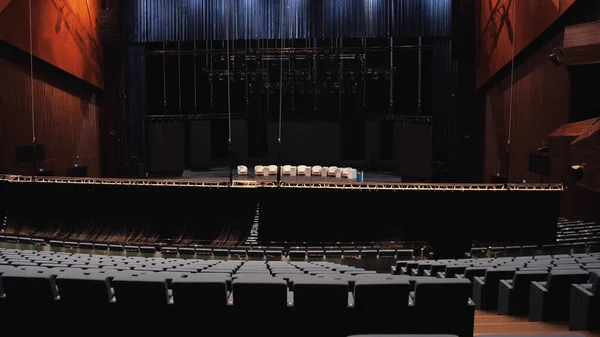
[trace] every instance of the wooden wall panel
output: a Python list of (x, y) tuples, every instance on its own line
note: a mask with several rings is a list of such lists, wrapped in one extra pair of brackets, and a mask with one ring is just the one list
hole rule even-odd
[[(541, 182), (542, 176), (528, 172), (529, 153), (537, 150), (547, 138), (548, 134), (568, 121), (570, 108), (570, 86), (569, 75), (566, 67), (555, 65), (547, 59), (553, 47), (562, 45), (563, 39), (562, 31), (541, 47), (531, 56), (515, 67), (513, 93), (511, 128), (510, 132), (511, 144), (511, 150), (509, 176), (510, 181), (517, 182), (524, 180), (531, 182)], [(509, 115), (510, 107), (511, 77), (508, 73), (499, 82), (494, 85), (485, 93), (486, 97), (485, 114), (486, 118), (485, 129), (485, 153), (484, 176), (486, 180), (490, 182), (492, 176), (499, 172), (504, 176), (506, 169), (506, 146), (509, 133)]]
[[(52, 76), (43, 76), (42, 72), (36, 74), (34, 66), (33, 93), (34, 115), (37, 144), (43, 144), (45, 148), (45, 156), (47, 160), (39, 165), (53, 170), (54, 175), (66, 175), (66, 171), (76, 163), (88, 166), (88, 176), (99, 176), (99, 109), (94, 92), (74, 78), (69, 77), (70, 81), (59, 84), (54, 80), (47, 80)], [(0, 173), (32, 174), (32, 166), (17, 163), (16, 146), (31, 145), (32, 137), (31, 108), (31, 77), (27, 67), (3, 57), (0, 52)]]
[(476, 31), (478, 35), (476, 44), (477, 56), (477, 86), (479, 87), (486, 83), (492, 76), (511, 61), (514, 47), (514, 55), (517, 55), (562, 15), (566, 10), (574, 4), (576, 0), (478, 0), (476, 4)]
[[(32, 34), (33, 55), (65, 71), (103, 89), (103, 56), (101, 48), (99, 19), (101, 8), (101, 0), (31, 0)], [(1, 0), (0, 5), (0, 38), (23, 51), (30, 52), (29, 0)]]

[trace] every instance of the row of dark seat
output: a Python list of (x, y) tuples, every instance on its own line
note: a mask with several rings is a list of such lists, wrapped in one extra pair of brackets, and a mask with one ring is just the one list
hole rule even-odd
[(200, 255), (225, 257), (229, 256), (244, 257), (291, 257), (295, 258), (316, 257), (334, 257), (350, 256), (373, 257), (386, 257), (400, 259), (409, 259), (413, 257), (413, 249), (406, 249), (384, 248), (379, 244), (320, 246), (279, 246), (241, 245), (230, 247), (215, 247), (198, 245), (192, 246), (171, 246), (167, 245), (145, 246), (86, 242), (55, 240), (47, 240), (20, 236), (0, 235), (0, 241), (38, 245), (48, 245), (56, 247), (78, 248), (103, 251), (154, 253), (160, 252), (164, 254), (177, 255)]
[[(471, 284), (468, 279), (440, 279), (378, 274), (358, 268), (327, 262), (314, 263), (304, 262), (221, 261), (211, 260), (151, 258), (9, 250), (0, 250), (0, 278), (4, 294), (0, 302), (0, 308), (14, 321), (35, 321), (42, 325), (51, 325), (61, 318), (68, 317), (71, 324), (97, 325), (99, 317), (131, 328), (128, 332), (141, 328), (133, 323), (132, 314), (145, 315), (146, 320), (154, 314), (160, 316), (160, 322), (154, 322), (151, 326), (164, 335), (165, 330), (192, 331), (201, 327), (209, 335), (240, 334), (248, 324), (272, 327), (272, 331), (260, 330), (260, 335), (311, 335), (344, 336), (356, 333), (446, 333), (464, 337), (473, 335), (474, 306), (470, 300)], [(44, 313), (42, 317), (31, 318), (34, 312)], [(295, 331), (282, 333), (281, 329), (288, 329), (292, 325)], [(105, 327), (98, 327), (99, 331), (107, 332)], [(432, 319), (438, 324), (429, 324)]]
[(600, 225), (594, 222), (576, 221), (565, 219), (559, 219), (557, 230), (557, 243), (567, 243), (584, 242), (588, 241), (596, 242), (600, 242)]
[(599, 328), (600, 316), (600, 293), (596, 293), (600, 285), (600, 253), (584, 254), (505, 258), (469, 259), (434, 261), (398, 261), (392, 269), (393, 274), (405, 274), (444, 278), (465, 278), (471, 280), (473, 286), (472, 297), (477, 310), (496, 310), (501, 315), (517, 315), (528, 314), (530, 321), (554, 321), (569, 320), (569, 327), (573, 330), (593, 330)]

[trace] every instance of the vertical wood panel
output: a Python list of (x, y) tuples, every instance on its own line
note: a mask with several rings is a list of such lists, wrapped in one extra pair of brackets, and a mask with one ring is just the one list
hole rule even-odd
[[(563, 33), (561, 32), (540, 48), (530, 57), (515, 67), (513, 92), (511, 130), (510, 181), (540, 182), (542, 176), (528, 172), (529, 153), (542, 146), (542, 141), (546, 140), (549, 133), (563, 124), (567, 123), (570, 109), (570, 84), (568, 70), (563, 66), (557, 66), (548, 60), (548, 55), (554, 47), (562, 45)], [(504, 176), (506, 169), (506, 147), (509, 130), (508, 126), (510, 106), (511, 77), (509, 72), (504, 78), (489, 89), (486, 94), (485, 155), (484, 178), (489, 181), (492, 176), (499, 172)]]
[[(54, 175), (66, 175), (68, 169), (76, 163), (88, 166), (88, 176), (99, 176), (99, 128), (98, 124), (99, 110), (95, 95), (91, 90), (86, 90), (76, 78), (69, 78), (69, 83), (49, 83), (40, 72), (36, 75), (34, 65), (34, 79), (33, 83), (36, 138), (36, 143), (44, 145), (46, 161), (42, 165), (54, 171)], [(29, 69), (7, 59), (0, 57), (0, 173), (31, 174), (31, 165), (18, 164), (16, 156), (16, 146), (31, 145), (32, 137), (31, 108), (31, 86)]]

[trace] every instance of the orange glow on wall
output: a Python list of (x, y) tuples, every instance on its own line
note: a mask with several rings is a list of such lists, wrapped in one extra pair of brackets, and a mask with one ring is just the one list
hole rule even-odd
[[(99, 18), (101, 7), (101, 0), (31, 0), (31, 24), (33, 55), (61, 69), (98, 87), (103, 88), (103, 63), (100, 36)], [(29, 0), (0, 0), (0, 39), (30, 53)]]
[(476, 4), (476, 30), (478, 34), (476, 43), (477, 47), (477, 86), (479, 87), (486, 83), (493, 75), (512, 60), (513, 50), (515, 55), (519, 54), (523, 49), (533, 41), (569, 8), (576, 0), (479, 0)]

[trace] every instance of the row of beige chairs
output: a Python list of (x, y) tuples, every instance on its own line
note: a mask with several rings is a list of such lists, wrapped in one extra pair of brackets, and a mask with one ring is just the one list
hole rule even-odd
[[(304, 165), (295, 166), (289, 165), (285, 165), (281, 167), (281, 174), (289, 176), (312, 176), (329, 177), (353, 179), (357, 179), (357, 169), (346, 167), (329, 166), (331, 167), (317, 165), (312, 167)], [(262, 176), (277, 175), (277, 165), (270, 165), (266, 166), (260, 165), (255, 165), (254, 170), (255, 176)], [(240, 176), (244, 176), (248, 175), (248, 168), (243, 165), (239, 165), (237, 169), (237, 174)]]

